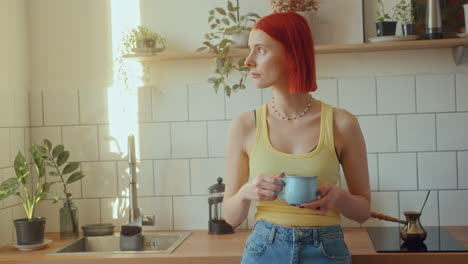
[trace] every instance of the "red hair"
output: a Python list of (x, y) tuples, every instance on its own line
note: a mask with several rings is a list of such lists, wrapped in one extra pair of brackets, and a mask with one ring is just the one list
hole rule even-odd
[(295, 12), (289, 11), (287, 12), (277, 12), (264, 17), (257, 21), (253, 28), (264, 32), (274, 39), (280, 42), (284, 48), (285, 54), (286, 68), (289, 81), (289, 90), (290, 94), (299, 93), (307, 93), (317, 90), (315, 66), (315, 55), (312, 35), (308, 23), (305, 18)]

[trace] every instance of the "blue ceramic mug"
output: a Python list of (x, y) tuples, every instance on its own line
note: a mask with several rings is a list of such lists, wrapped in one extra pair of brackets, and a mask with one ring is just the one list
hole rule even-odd
[(318, 189), (317, 182), (317, 176), (303, 176), (287, 175), (283, 178), (277, 178), (285, 183), (285, 185), (282, 192), (277, 192), (278, 195), (289, 203), (295, 205), (307, 203), (311, 202), (317, 199), (316, 193)]

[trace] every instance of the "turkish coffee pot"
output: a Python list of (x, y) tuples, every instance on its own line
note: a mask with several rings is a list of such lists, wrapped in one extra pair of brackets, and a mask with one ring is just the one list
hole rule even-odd
[(408, 242), (422, 242), (427, 238), (427, 233), (421, 225), (420, 220), (421, 212), (411, 211), (405, 211), (404, 214), (406, 218), (406, 222), (402, 220), (375, 212), (371, 212), (371, 217), (387, 221), (395, 222), (399, 223), (404, 224), (403, 228), (400, 231), (400, 236), (403, 241)]
[(426, 196), (423, 206), (420, 211), (405, 211), (404, 213), (406, 221), (402, 220), (375, 212), (371, 212), (371, 217), (387, 221), (400, 223), (405, 225), (403, 227), (400, 231), (400, 238), (404, 241), (408, 243), (421, 243), (427, 238), (427, 233), (424, 229), (420, 222), (420, 217), (423, 209), (427, 201), (430, 191), (429, 191)]

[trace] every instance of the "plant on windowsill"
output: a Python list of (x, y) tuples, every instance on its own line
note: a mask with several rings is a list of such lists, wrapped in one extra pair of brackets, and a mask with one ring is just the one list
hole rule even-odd
[(48, 173), (48, 175), (59, 179), (55, 182), (62, 185), (64, 197), (64, 205), (60, 210), (60, 235), (61, 239), (77, 238), (79, 234), (78, 213), (78, 209), (74, 206), (70, 197), (72, 196), (71, 192), (67, 188), (69, 185), (82, 179), (85, 175), (84, 173), (78, 170), (80, 166), (80, 162), (70, 162), (66, 164), (70, 156), (70, 152), (66, 150), (62, 144), (56, 145), (54, 148), (50, 140), (44, 139), (41, 144), (40, 149), (47, 166), (52, 169)]
[[(35, 217), (35, 212), (38, 204), (47, 197), (52, 195), (49, 191), (51, 187), (55, 182), (45, 182), (41, 184), (40, 180), (44, 178), (46, 169), (46, 161), (44, 158), (39, 145), (33, 144), (29, 147), (29, 152), (32, 158), (35, 171), (34, 178), (29, 167), (20, 150), (14, 160), (14, 168), (16, 177), (10, 178), (4, 181), (0, 186), (0, 200), (1, 200), (13, 194), (19, 197), (22, 203), (27, 218), (15, 219), (14, 221), (18, 245), (29, 245), (40, 244), (44, 242), (44, 232), (46, 219), (42, 217)], [(18, 189), (21, 185), (23, 188), (23, 193), (19, 192)]]
[[(204, 35), (206, 41), (202, 42), (204, 46), (197, 49), (197, 52), (207, 49), (214, 54), (216, 61), (215, 77), (208, 78), (208, 82), (212, 84), (216, 93), (221, 86), (226, 95), (230, 96), (232, 92), (236, 92), (240, 89), (245, 89), (245, 81), (250, 69), (245, 64), (245, 57), (241, 57), (236, 63), (230, 55), (232, 47), (241, 46), (245, 46), (246, 44), (240, 44), (228, 38), (238, 35), (244, 35), (244, 41), (248, 39), (245, 35), (249, 33), (251, 29), (250, 24), (256, 22), (255, 18), (260, 18), (257, 14), (250, 12), (243, 16), (239, 16), (239, 4), (235, 8), (230, 0), (227, 0), (227, 10), (221, 7), (217, 7), (209, 11), (208, 23), (210, 23), (211, 32)], [(229, 84), (229, 75), (236, 72), (241, 75), (240, 79), (233, 85)]]
[(400, 2), (396, 4), (393, 8), (393, 16), (397, 21), (401, 23), (402, 30), (402, 34), (405, 35), (413, 35), (414, 33), (414, 18), (412, 4), (411, 2), (406, 2), (405, 0), (401, 0)]
[[(166, 39), (161, 35), (144, 26), (137, 26), (122, 34), (121, 45), (119, 48), (121, 55), (116, 57), (115, 60), (118, 66), (118, 80), (122, 83), (125, 88), (129, 89), (129, 71), (127, 65), (125, 65), (125, 56), (133, 55), (142, 56), (152, 56), (165, 50), (166, 46)], [(142, 76), (138, 76), (144, 84), (149, 82), (150, 63), (148, 62), (143, 63), (143, 71)]]

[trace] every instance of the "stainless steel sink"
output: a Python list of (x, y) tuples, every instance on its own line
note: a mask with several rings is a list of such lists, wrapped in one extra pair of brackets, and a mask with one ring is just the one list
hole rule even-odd
[(154, 233), (143, 233), (143, 251), (120, 251), (120, 235), (102, 236), (81, 237), (48, 254), (49, 255), (63, 255), (72, 254), (76, 255), (87, 254), (95, 254), (136, 253), (172, 253), (192, 232), (158, 232)]

